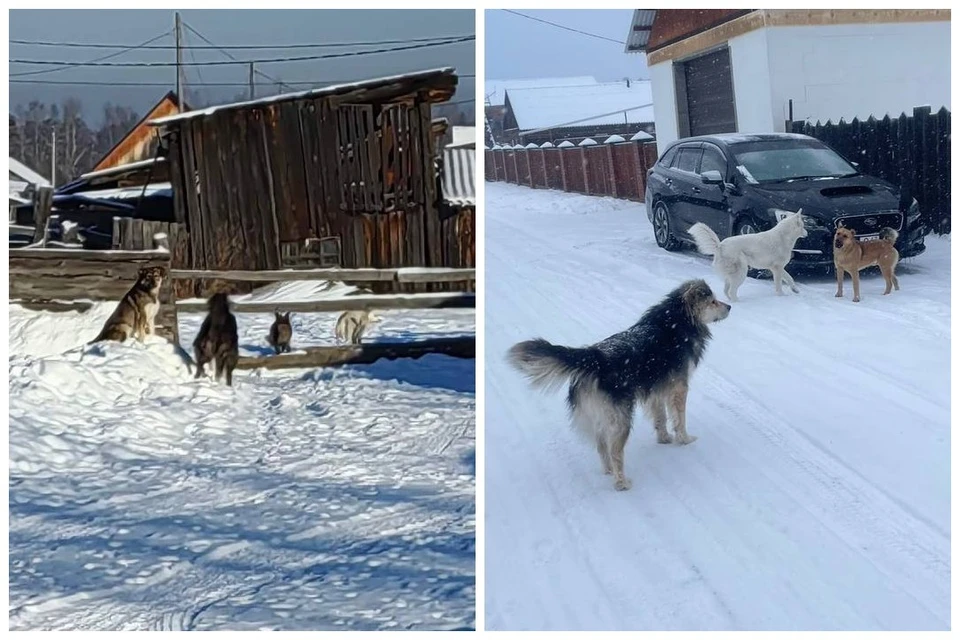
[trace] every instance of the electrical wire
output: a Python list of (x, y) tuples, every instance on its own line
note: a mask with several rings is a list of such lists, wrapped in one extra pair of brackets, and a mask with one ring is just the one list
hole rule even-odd
[[(75, 86), (118, 86), (141, 87), (170, 87), (170, 82), (121, 82), (99, 81), (71, 81), (49, 80), (31, 80), (9, 80), (10, 84), (33, 84)], [(341, 80), (289, 81), (283, 81), (283, 85), (291, 87), (298, 86), (315, 86), (335, 84), (346, 84), (359, 81), (355, 79), (349, 80), (339, 79)], [(247, 86), (249, 82), (200, 82), (192, 86), (215, 86), (226, 87)], [(274, 82), (279, 81), (256, 70), (255, 73)], [(461, 78), (475, 78), (475, 75), (457, 75)]]
[[(172, 29), (168, 31), (152, 38), (139, 45), (132, 46), (111, 54), (90, 60), (84, 63), (78, 63), (81, 65), (92, 65), (116, 57), (133, 50), (145, 48), (153, 42), (169, 35), (172, 33)], [(64, 65), (58, 68), (37, 70), (15, 73), (11, 73), (9, 77), (18, 77), (36, 75), (50, 73), (70, 68), (79, 65), (76, 63), (64, 63)]]
[[(412, 38), (396, 40), (365, 41), (330, 43), (310, 43), (263, 45), (222, 45), (208, 44), (207, 46), (197, 45), (180, 47), (184, 49), (207, 50), (212, 49), (223, 50), (269, 50), (315, 48), (330, 48), (350, 46), (376, 46), (390, 44), (399, 44), (440, 41), (468, 37), (468, 33), (463, 35), (435, 36), (424, 38)], [(130, 46), (104, 43), (68, 43), (45, 41), (38, 41), (11, 39), (10, 44), (59, 47), (92, 48), (122, 48)], [(136, 46), (130, 48), (134, 48), (175, 50), (177, 45)]]
[(616, 43), (621, 45), (625, 45), (625, 42), (604, 36), (583, 31), (526, 14), (513, 10), (503, 9), (502, 11), (538, 22), (559, 28), (568, 31), (603, 40)]

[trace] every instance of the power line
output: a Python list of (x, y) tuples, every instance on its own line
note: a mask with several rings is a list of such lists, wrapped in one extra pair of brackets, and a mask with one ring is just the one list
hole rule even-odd
[[(430, 42), (469, 37), (468, 33), (461, 35), (437, 36), (422, 38), (412, 38), (397, 40), (363, 41), (331, 43), (312, 43), (261, 45), (218, 45), (212, 44), (187, 46), (181, 48), (201, 50), (207, 49), (228, 50), (265, 50), (316, 48), (330, 48), (350, 46), (376, 46), (390, 44), (400, 44)], [(122, 48), (126, 47), (150, 49), (176, 49), (175, 45), (136, 46), (101, 43), (66, 43), (46, 41), (35, 41), (11, 39), (9, 44), (16, 44), (40, 46), (87, 48)]]
[(568, 31), (607, 41), (616, 43), (621, 45), (625, 45), (625, 42), (617, 40), (604, 36), (583, 31), (569, 27), (516, 11), (504, 9), (505, 12), (529, 19), (535, 21), (562, 29)]
[[(154, 86), (165, 87), (169, 86), (170, 82), (120, 82), (98, 81), (71, 81), (49, 80), (10, 80), (9, 84), (33, 84), (56, 85), (99, 86), (115, 86), (148, 87)], [(356, 79), (348, 80), (283, 81), (283, 86), (315, 86), (337, 84), (347, 84), (360, 81)], [(226, 87), (247, 86), (248, 82), (203, 82), (194, 84), (191, 86), (221, 86)], [(254, 72), (274, 82), (279, 81), (259, 71)], [(475, 78), (475, 74), (463, 75), (458, 74), (460, 78)]]
[[(298, 56), (294, 57), (221, 61), (213, 61), (194, 63), (183, 62), (182, 65), (199, 66), (218, 66), (255, 63), (256, 64), (344, 58), (434, 47), (460, 43), (475, 40), (475, 36), (467, 36), (462, 38), (447, 40), (440, 42), (416, 44), (398, 47), (391, 47), (371, 50), (309, 56)], [(43, 65), (57, 65), (63, 68), (87, 66), (98, 67), (175, 67), (177, 63), (163, 62), (141, 62), (119, 63), (89, 62), (49, 61), (18, 59), (10, 59), (12, 63)], [(26, 75), (28, 74), (11, 74), (11, 76)]]
[(114, 58), (133, 50), (144, 48), (153, 42), (171, 34), (171, 30), (147, 40), (139, 45), (130, 46), (120, 51), (90, 60), (84, 63), (65, 63), (60, 67), (52, 69), (46, 69), (15, 73), (11, 73), (9, 77), (17, 77), (44, 74), (50, 73), (81, 65), (93, 65), (109, 59)]

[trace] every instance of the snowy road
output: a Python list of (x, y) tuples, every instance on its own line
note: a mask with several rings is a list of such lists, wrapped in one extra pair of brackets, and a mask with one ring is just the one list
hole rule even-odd
[[(12, 307), (10, 335), (10, 629), (453, 629), (474, 627), (474, 362), (439, 356), (337, 369), (237, 373), (232, 390), (207, 380), (195, 381), (165, 342), (75, 348), (95, 335), (113, 305), (101, 305), (86, 314), (36, 314)], [(371, 338), (473, 333), (473, 310), (387, 312)], [(294, 316), (295, 345), (329, 342), (335, 315)], [(271, 316), (246, 314), (240, 318), (242, 351), (260, 351)], [(203, 317), (182, 317), (183, 342), (189, 345)]]
[(626, 452), (626, 470), (634, 489), (615, 493), (594, 450), (569, 428), (562, 394), (536, 395), (504, 361), (504, 352), (516, 341), (537, 336), (569, 346), (591, 343), (632, 324), (647, 307), (683, 280), (703, 276), (717, 292), (723, 288), (705, 258), (692, 253), (671, 254), (656, 248), (642, 204), (486, 183), (486, 544), (486, 629), (899, 630), (948, 629), (950, 624), (950, 242), (930, 236), (927, 253), (897, 269), (902, 291), (883, 298), (880, 274), (864, 275), (861, 304), (834, 297), (835, 281), (825, 277), (798, 277), (801, 294), (775, 297), (771, 280), (747, 280), (728, 320), (717, 324), (703, 364), (692, 379), (687, 429), (700, 439), (688, 447), (656, 445), (652, 427), (639, 412)]

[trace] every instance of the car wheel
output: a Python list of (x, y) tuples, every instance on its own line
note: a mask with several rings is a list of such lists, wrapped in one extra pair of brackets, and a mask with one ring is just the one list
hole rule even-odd
[(669, 210), (663, 201), (654, 204), (653, 221), (653, 226), (656, 242), (658, 246), (668, 251), (675, 251), (680, 248), (681, 243), (673, 236), (671, 227)]
[[(758, 232), (758, 227), (754, 220), (748, 217), (741, 217), (734, 224), (734, 235), (746, 235)], [(751, 269), (748, 270), (748, 277), (758, 279), (767, 279), (772, 278), (772, 274), (767, 270)]]

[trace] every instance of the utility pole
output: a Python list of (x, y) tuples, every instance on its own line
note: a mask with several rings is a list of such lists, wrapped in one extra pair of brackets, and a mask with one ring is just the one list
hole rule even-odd
[(56, 131), (54, 128), (52, 131), (52, 140), (51, 163), (51, 186), (55, 188), (56, 186), (56, 161), (57, 157), (56, 150)]
[(182, 111), (183, 96), (181, 94), (181, 76), (182, 54), (182, 46), (181, 21), (179, 12), (175, 12), (175, 28), (176, 50), (176, 85), (177, 107), (178, 112)]
[(255, 75), (254, 67), (254, 63), (251, 62), (249, 65), (249, 98), (251, 101), (255, 99), (255, 86), (254, 73)]

